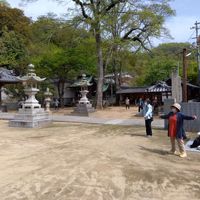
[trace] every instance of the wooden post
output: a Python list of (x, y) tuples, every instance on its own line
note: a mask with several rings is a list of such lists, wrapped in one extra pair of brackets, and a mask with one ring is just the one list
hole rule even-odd
[(187, 59), (186, 58), (187, 50), (185, 47), (183, 50), (183, 102), (187, 102)]

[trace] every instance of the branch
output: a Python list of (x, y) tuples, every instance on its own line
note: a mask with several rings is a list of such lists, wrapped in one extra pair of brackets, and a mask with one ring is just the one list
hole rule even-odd
[(80, 5), (83, 17), (87, 19), (91, 19), (91, 16), (90, 18), (88, 14), (87, 16), (84, 6), (88, 5), (79, 0), (71, 0), (73, 1), (77, 4)]
[(128, 38), (133, 31), (139, 30), (141, 32), (139, 33), (138, 33), (137, 37), (141, 37), (139, 36), (141, 35), (145, 32), (147, 32), (148, 28), (150, 25), (151, 24), (145, 24), (143, 28), (138, 28), (140, 27), (136, 28), (132, 28), (126, 33), (125, 34), (123, 37), (123, 39), (124, 39)]
[(111, 2), (105, 10), (107, 12), (113, 8), (114, 6), (115, 8), (115, 4), (116, 5), (119, 3), (124, 3), (127, 1), (125, 0), (115, 0), (111, 1)]
[(132, 32), (136, 30), (138, 30), (138, 28), (134, 28), (130, 29), (122, 38), (125, 39), (127, 39)]
[(131, 39), (134, 41), (138, 41), (142, 47), (146, 50), (151, 54), (152, 54), (152, 51), (148, 48), (145, 46), (144, 41), (143, 41), (138, 37), (137, 36)]

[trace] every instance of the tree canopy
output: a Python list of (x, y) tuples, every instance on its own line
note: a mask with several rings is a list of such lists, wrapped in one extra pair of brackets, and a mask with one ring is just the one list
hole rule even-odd
[[(66, 80), (72, 80), (83, 73), (90, 74), (96, 76), (98, 80), (97, 93), (97, 106), (102, 107), (102, 89), (104, 82), (104, 75), (108, 73), (113, 73), (116, 75), (123, 72), (129, 72), (134, 78), (132, 85), (150, 85), (155, 83), (160, 80), (165, 80), (169, 78), (173, 69), (179, 66), (180, 75), (182, 75), (182, 53), (183, 48), (190, 48), (190, 44), (186, 43), (177, 43), (161, 44), (157, 47), (152, 47), (151, 42), (153, 38), (158, 38), (164, 35), (169, 36), (168, 30), (163, 26), (166, 18), (175, 15), (169, 4), (170, 0), (150, 0), (146, 1), (140, 0), (98, 0), (94, 1), (86, 0), (70, 0), (77, 5), (73, 10), (73, 18), (58, 18), (55, 14), (51, 13), (45, 16), (40, 16), (37, 20), (33, 21), (24, 15), (23, 11), (4, 5), (0, 6), (0, 66), (6, 66), (11, 69), (15, 69), (18, 74), (23, 73), (26, 65), (31, 62), (35, 64), (37, 72), (40, 76), (49, 78), (48, 80), (56, 80), (59, 93), (59, 98), (62, 99), (64, 92), (64, 84)], [(188, 59), (188, 78), (192, 83), (196, 83), (197, 73), (197, 67), (195, 59), (195, 52)], [(116, 89), (120, 88), (120, 81), (118, 84), (116, 79)]]

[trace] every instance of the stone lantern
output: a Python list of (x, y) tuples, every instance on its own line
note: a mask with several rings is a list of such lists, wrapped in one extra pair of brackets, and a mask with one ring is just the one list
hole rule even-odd
[(78, 103), (74, 109), (75, 110), (71, 113), (74, 115), (83, 116), (89, 116), (89, 112), (90, 113), (95, 111), (94, 107), (92, 107), (92, 105), (89, 100), (88, 101), (87, 95), (89, 91), (88, 90), (88, 86), (90, 86), (90, 84), (88, 82), (85, 74), (83, 74), (82, 77), (81, 81), (79, 83), (80, 88), (81, 86), (80, 94), (81, 92), (81, 97)]
[(81, 93), (81, 99), (79, 100), (79, 104), (90, 104), (90, 103), (87, 97), (88, 91), (89, 93), (88, 89), (86, 76), (84, 73), (82, 76), (82, 85), (80, 93)]
[(9, 125), (13, 127), (27, 127), (29, 128), (40, 127), (50, 123), (51, 121), (49, 117), (49, 113), (42, 108), (35, 96), (39, 91), (38, 87), (37, 89), (37, 84), (45, 80), (45, 78), (41, 78), (37, 76), (35, 72), (34, 65), (30, 64), (31, 65), (28, 65), (28, 74), (22, 77), (17, 77), (18, 80), (22, 82), (25, 86), (24, 92), (28, 97), (24, 103), (22, 104), (22, 108), (20, 108), (18, 112), (15, 116), (14, 119), (9, 122)]
[(44, 102), (45, 100), (45, 110), (48, 112), (50, 112), (50, 105), (52, 93), (49, 91), (49, 88), (47, 88), (45, 94), (44, 92), (45, 98)]
[(41, 106), (37, 100), (36, 100), (35, 96), (39, 91), (39, 89), (37, 87), (37, 83), (40, 82), (44, 81), (47, 78), (42, 78), (38, 77), (35, 73), (34, 66), (35, 65), (31, 64), (29, 65), (28, 66), (28, 71), (27, 75), (26, 75), (22, 77), (18, 77), (18, 81), (19, 80), (24, 83), (25, 87), (24, 91), (28, 98), (23, 105), (22, 108), (27, 109), (33, 110), (37, 108), (41, 108)]

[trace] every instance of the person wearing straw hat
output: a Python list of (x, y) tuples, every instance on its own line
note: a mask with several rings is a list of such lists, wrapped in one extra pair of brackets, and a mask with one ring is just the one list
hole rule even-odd
[[(183, 138), (184, 138), (185, 132), (183, 126), (184, 119), (185, 120), (193, 120), (197, 119), (197, 116), (187, 116), (180, 112), (181, 108), (181, 105), (177, 103), (174, 103), (171, 107), (171, 112), (170, 112), (166, 115), (159, 116), (163, 119), (168, 119), (169, 124), (168, 127), (168, 136), (170, 137), (171, 145), (171, 150), (168, 152), (175, 155), (179, 155), (182, 158), (187, 157), (187, 155), (185, 149)], [(175, 140), (177, 140), (178, 145), (180, 153), (179, 153), (176, 151)]]

